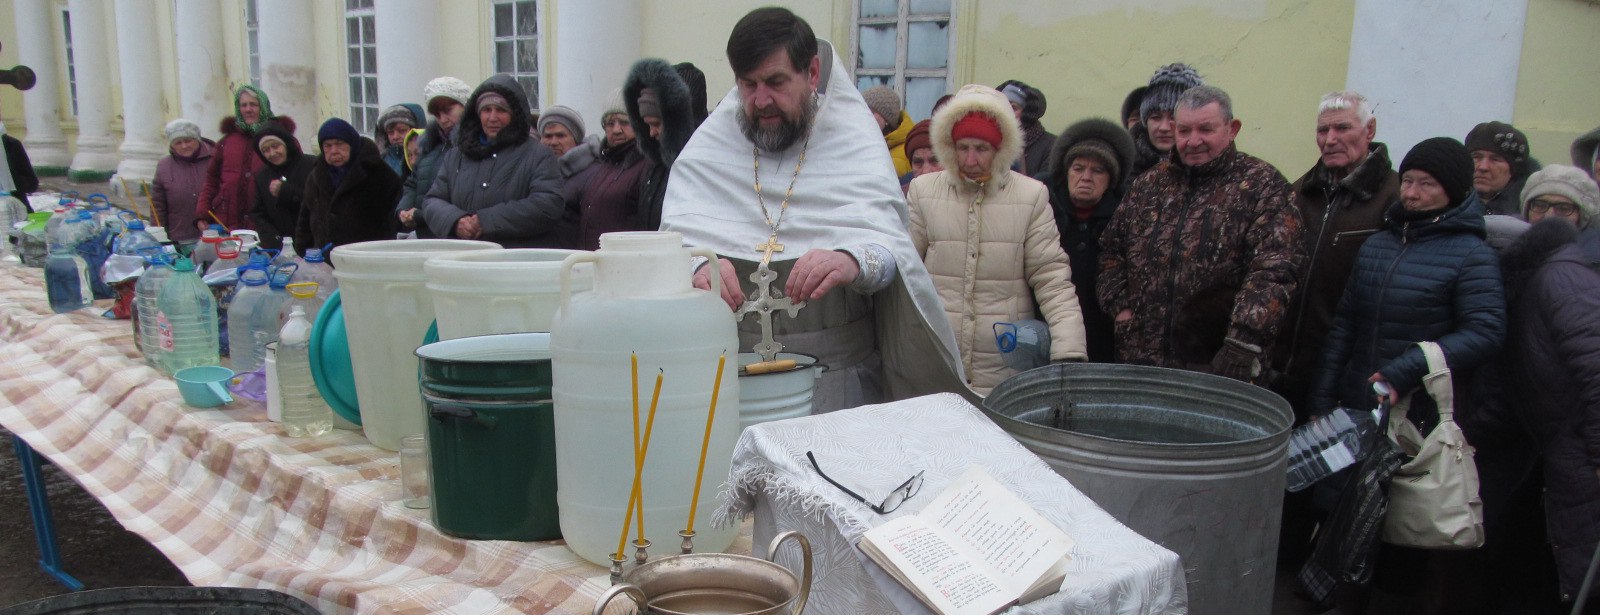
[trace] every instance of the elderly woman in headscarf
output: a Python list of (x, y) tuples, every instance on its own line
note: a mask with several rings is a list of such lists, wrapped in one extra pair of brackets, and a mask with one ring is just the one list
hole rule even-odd
[(214, 222), (219, 222), (230, 229), (252, 228), (248, 214), (253, 209), (256, 192), (254, 177), (264, 164), (255, 150), (255, 135), (269, 124), (275, 124), (292, 133), (296, 127), (291, 118), (274, 116), (267, 93), (247, 83), (239, 87), (233, 96), (236, 115), (222, 119), (219, 129), (223, 136), (216, 145), (196, 207), (194, 226), (200, 230)]
[(419, 211), (439, 171), (439, 164), (445, 153), (455, 148), (455, 137), (472, 89), (468, 83), (454, 77), (444, 76), (433, 79), (425, 86), (423, 92), (428, 112), (433, 118), (423, 130), (423, 135), (415, 142), (418, 152), (417, 159), (408, 162), (410, 173), (404, 176), (402, 196), (396, 207), (396, 215), (402, 229), (415, 229), (419, 237), (434, 237), (433, 233), (422, 222)]
[(389, 221), (393, 203), (400, 197), (400, 179), (383, 160), (376, 145), (369, 139), (361, 137), (355, 128), (342, 118), (330, 118), (319, 128), (318, 135), (321, 157), (309, 174), (296, 227), (295, 244), (310, 247), (332, 243), (335, 247), (351, 243), (394, 238)]
[[(293, 238), (301, 206), (306, 182), (316, 162), (315, 158), (304, 155), (297, 139), (292, 133), (274, 125), (266, 127), (258, 133), (255, 141), (257, 153), (266, 166), (256, 176), (256, 203), (251, 215), (260, 238), (260, 247), (267, 249), (282, 249), (282, 238)], [(300, 245), (300, 251), (316, 246)]]
[(151, 203), (155, 213), (172, 241), (180, 246), (189, 246), (199, 239), (201, 225), (195, 224), (197, 207), (214, 151), (215, 143), (202, 137), (199, 126), (190, 120), (180, 118), (168, 123), (164, 132), (169, 144), (169, 155), (159, 160), (150, 190)]

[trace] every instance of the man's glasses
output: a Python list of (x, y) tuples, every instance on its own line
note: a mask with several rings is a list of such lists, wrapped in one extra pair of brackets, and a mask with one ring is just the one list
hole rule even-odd
[(924, 472), (920, 471), (889, 493), (880, 504), (874, 505), (863, 497), (828, 476), (820, 469), (812, 452), (807, 450), (806, 455), (812, 466), (819, 476), (839, 489), (845, 494), (862, 503), (878, 514), (887, 514), (896, 510), (907, 500), (917, 494), (923, 483)]
[(1559, 216), (1572, 216), (1579, 212), (1579, 207), (1575, 204), (1567, 202), (1554, 201), (1545, 199), (1534, 199), (1528, 202), (1529, 211), (1533, 213), (1545, 213), (1553, 208)]

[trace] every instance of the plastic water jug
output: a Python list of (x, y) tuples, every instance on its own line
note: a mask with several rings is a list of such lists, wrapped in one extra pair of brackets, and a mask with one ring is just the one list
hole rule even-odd
[(160, 242), (146, 230), (143, 220), (134, 219), (126, 222), (124, 232), (113, 242), (113, 253), (118, 255), (137, 256), (141, 255), (146, 247), (160, 247)]
[[(292, 263), (298, 263), (300, 255), (296, 252), (293, 237), (282, 237), (282, 248), (275, 252), (272, 261), (272, 265), (280, 265)], [(314, 321), (315, 314), (309, 314)]]
[[(375, 445), (390, 451), (398, 450), (401, 437), (425, 432), (426, 418), (416, 390), (418, 361), (415, 355), (435, 317), (433, 302), (425, 286), (424, 262), (442, 253), (499, 248), (498, 244), (481, 241), (438, 239), (430, 240), (385, 240), (342, 245), (332, 252), (339, 287), (364, 435)], [(285, 359), (280, 356), (279, 369), (285, 369)]]
[(135, 339), (148, 365), (158, 366), (161, 349), (158, 322), (160, 312), (158, 304), (159, 295), (165, 284), (173, 275), (168, 255), (159, 247), (142, 250), (148, 266), (135, 285), (135, 295), (134, 312), (132, 319), (135, 332)]
[(219, 243), (225, 239), (222, 235), (222, 229), (220, 225), (213, 225), (203, 231), (200, 239), (194, 246), (190, 257), (194, 264), (196, 272), (203, 275), (211, 264), (217, 259), (217, 248)]
[(313, 282), (318, 284), (318, 298), (324, 301), (338, 288), (338, 282), (333, 272), (333, 268), (326, 262), (326, 256), (331, 248), (331, 244), (323, 248), (307, 248), (306, 255), (299, 262), (300, 266), (298, 282)]
[(92, 218), (88, 213), (84, 213), (78, 217), (63, 221), (56, 229), (55, 234), (50, 240), (49, 254), (45, 267), (47, 296), (52, 310), (57, 313), (65, 313), (90, 306), (93, 302), (90, 273), (86, 262), (77, 250), (77, 246), (84, 241), (93, 237)]
[(1297, 492), (1330, 475), (1352, 465), (1366, 455), (1364, 444), (1376, 430), (1381, 416), (1377, 410), (1367, 411), (1339, 407), (1294, 429), (1289, 441), (1286, 488), (1290, 492)]
[[(685, 529), (713, 388), (719, 391), (697, 510), (697, 550), (716, 553), (730, 545), (738, 528), (712, 528), (707, 515), (723, 506), (717, 485), (727, 476), (740, 421), (737, 363), (738, 343), (734, 315), (720, 297), (720, 277), (713, 271), (711, 292), (691, 287), (690, 256), (706, 256), (716, 266), (716, 255), (708, 249), (684, 249), (680, 234), (668, 232), (622, 232), (602, 234), (599, 251), (568, 256), (562, 267), (562, 300), (551, 332), (560, 526), (569, 549), (591, 562), (607, 566), (623, 524), (634, 473), (632, 449), (633, 419), (630, 356), (637, 353), (640, 424), (645, 424), (657, 373), (664, 378), (646, 461), (643, 486), (645, 534), (660, 549), (677, 543), (677, 531)], [(595, 264), (593, 291), (573, 293), (573, 269), (584, 262)], [(720, 355), (728, 356), (720, 383), (715, 382)]]
[[(506, 249), (444, 254), (429, 259), (424, 266), (437, 317), (439, 340), (447, 340), (472, 336), (508, 333), (548, 332), (560, 299), (560, 272), (563, 260), (576, 252), (568, 250), (536, 249)], [(576, 269), (573, 279), (574, 292), (589, 290), (592, 286), (592, 266), (585, 264)]]
[(162, 371), (170, 375), (186, 367), (220, 365), (216, 299), (203, 282), (189, 259), (179, 257), (172, 268), (174, 274), (163, 286), (157, 302), (158, 308), (157, 326), (161, 351), (160, 364)]
[(276, 338), (278, 326), (276, 309), (273, 310), (272, 318), (268, 324), (272, 327), (271, 336), (257, 329), (255, 315), (262, 305), (269, 302), (271, 292), (268, 286), (268, 272), (254, 267), (247, 267), (240, 272), (239, 282), (242, 287), (234, 296), (228, 308), (228, 338), (230, 343), (229, 364), (236, 373), (246, 373), (260, 368), (264, 357), (265, 344)]
[(280, 327), (288, 322), (290, 313), (297, 304), (314, 322), (325, 301), (319, 296), (318, 284), (314, 282), (294, 282), (286, 285), (285, 291), (289, 294), (289, 298), (282, 303), (279, 310), (279, 319)]
[(228, 269), (235, 269), (249, 262), (249, 252), (241, 250), (241, 242), (235, 238), (225, 238), (217, 244), (217, 258), (206, 270), (207, 274), (224, 271)]
[(289, 437), (305, 437), (321, 435), (332, 430), (332, 411), (318, 392), (311, 373), (309, 359), (312, 324), (300, 307), (296, 306), (291, 312), (290, 320), (279, 333), (279, 343), (276, 358), (278, 371), (277, 378), (281, 408), (281, 424)]

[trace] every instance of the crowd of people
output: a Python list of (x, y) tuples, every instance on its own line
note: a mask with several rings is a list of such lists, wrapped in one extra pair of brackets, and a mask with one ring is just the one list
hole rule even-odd
[[(1165, 65), (1127, 96), (1118, 116), (1076, 118), (1056, 136), (1042, 126), (1046, 94), (1020, 81), (966, 86), (938, 101), (931, 118), (914, 121), (892, 88), (858, 90), (829, 47), (786, 9), (757, 9), (738, 23), (726, 47), (737, 88), (711, 111), (703, 73), (693, 65), (646, 58), (631, 66), (616, 102), (591, 123), (569, 106), (532, 110), (514, 79), (493, 75), (476, 87), (450, 76), (428, 82), (418, 104), (394, 104), (369, 128), (334, 117), (320, 124), (314, 156), (295, 139), (292, 119), (274, 115), (266, 92), (241, 86), (215, 143), (187, 119), (166, 126), (171, 155), (161, 161), (152, 196), (172, 239), (188, 243), (209, 223), (257, 230), (269, 248), (288, 236), (303, 247), (414, 235), (488, 240), (510, 247), (596, 248), (601, 234), (623, 230), (673, 230), (723, 256), (722, 292), (731, 309), (744, 305), (758, 262), (780, 275), (784, 295), (813, 303), (796, 319), (777, 319), (779, 335), (829, 364), (815, 405), (824, 410), (942, 390), (983, 394), (1017, 371), (996, 343), (996, 326), (1031, 319), (1046, 324), (1050, 361), (1122, 362), (1212, 373), (1265, 387), (1288, 399), (1299, 423), (1341, 407), (1372, 408), (1376, 381), (1389, 384), (1396, 399), (1416, 392), (1428, 370), (1418, 341), (1438, 342), (1456, 379), (1459, 422), (1478, 451), (1488, 543), (1477, 551), (1444, 553), (1384, 547), (1372, 587), (1338, 593), (1338, 612), (1437, 612), (1538, 613), (1570, 608), (1600, 534), (1600, 138), (1600, 128), (1572, 143), (1572, 165), (1539, 165), (1523, 132), (1503, 122), (1485, 121), (1466, 134), (1428, 138), (1396, 159), (1380, 140), (1372, 104), (1360, 92), (1336, 91), (1305, 107), (1305, 128), (1320, 158), (1295, 179), (1235, 145), (1241, 125), (1228, 94), (1185, 63)], [(1286, 501), (1280, 565), (1301, 564), (1327, 504), (1310, 497)], [(1424, 393), (1406, 415), (1426, 434), (1439, 416)], [(709, 289), (709, 267), (698, 267), (693, 283)], [(747, 346), (760, 334), (742, 321), (741, 338)]]

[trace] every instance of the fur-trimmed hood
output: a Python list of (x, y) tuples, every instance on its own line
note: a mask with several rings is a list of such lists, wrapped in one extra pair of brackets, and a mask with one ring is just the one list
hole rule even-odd
[(990, 176), (1003, 182), (1012, 164), (1022, 155), (1023, 145), (1020, 125), (1005, 96), (995, 89), (980, 84), (970, 84), (962, 87), (940, 111), (934, 115), (930, 130), (930, 137), (935, 154), (949, 172), (945, 174), (955, 182), (959, 182), (962, 176), (958, 168), (955, 141), (951, 135), (955, 123), (969, 114), (975, 112), (985, 114), (998, 124), (1001, 134), (1001, 142), (991, 163)]
[(389, 107), (384, 110), (372, 128), (372, 137), (381, 152), (393, 147), (400, 147), (390, 145), (383, 125), (391, 116), (406, 119), (415, 128), (425, 128), (428, 124), (428, 119), (422, 107), (415, 103), (400, 103)]
[(1132, 137), (1119, 123), (1103, 118), (1089, 118), (1074, 123), (1063, 130), (1053, 145), (1048, 158), (1046, 168), (1052, 184), (1066, 185), (1068, 161), (1065, 156), (1075, 145), (1093, 140), (1105, 143), (1115, 158), (1120, 170), (1110, 178), (1109, 189), (1119, 194), (1127, 186), (1132, 175), (1136, 154), (1136, 148)]
[[(1561, 249), (1577, 241), (1580, 231), (1567, 220), (1551, 217), (1532, 225), (1501, 254), (1501, 266), (1509, 301), (1513, 300), (1541, 266)], [(1572, 256), (1581, 265), (1588, 266), (1580, 256)]]
[[(693, 106), (693, 98), (689, 87), (674, 67), (663, 60), (655, 58), (644, 58), (635, 63), (628, 72), (622, 92), (623, 101), (640, 150), (655, 163), (670, 166), (689, 141), (696, 127), (696, 116)], [(659, 99), (662, 127), (660, 139), (651, 137), (641, 114), (638, 101), (641, 91), (646, 88), (652, 89)]]
[[(477, 87), (471, 95), (456, 132), (455, 138), (463, 156), (472, 161), (481, 160), (498, 151), (519, 145), (530, 139), (531, 113), (522, 89), (511, 76), (501, 73), (490, 77)], [(511, 119), (507, 126), (499, 132), (492, 141), (485, 143), (479, 141), (484, 135), (477, 111), (478, 101), (483, 94), (490, 91), (496, 92), (505, 98), (510, 107)]]
[(1573, 166), (1578, 167), (1593, 177), (1593, 164), (1596, 157), (1597, 147), (1600, 147), (1600, 126), (1574, 140), (1569, 151)]

